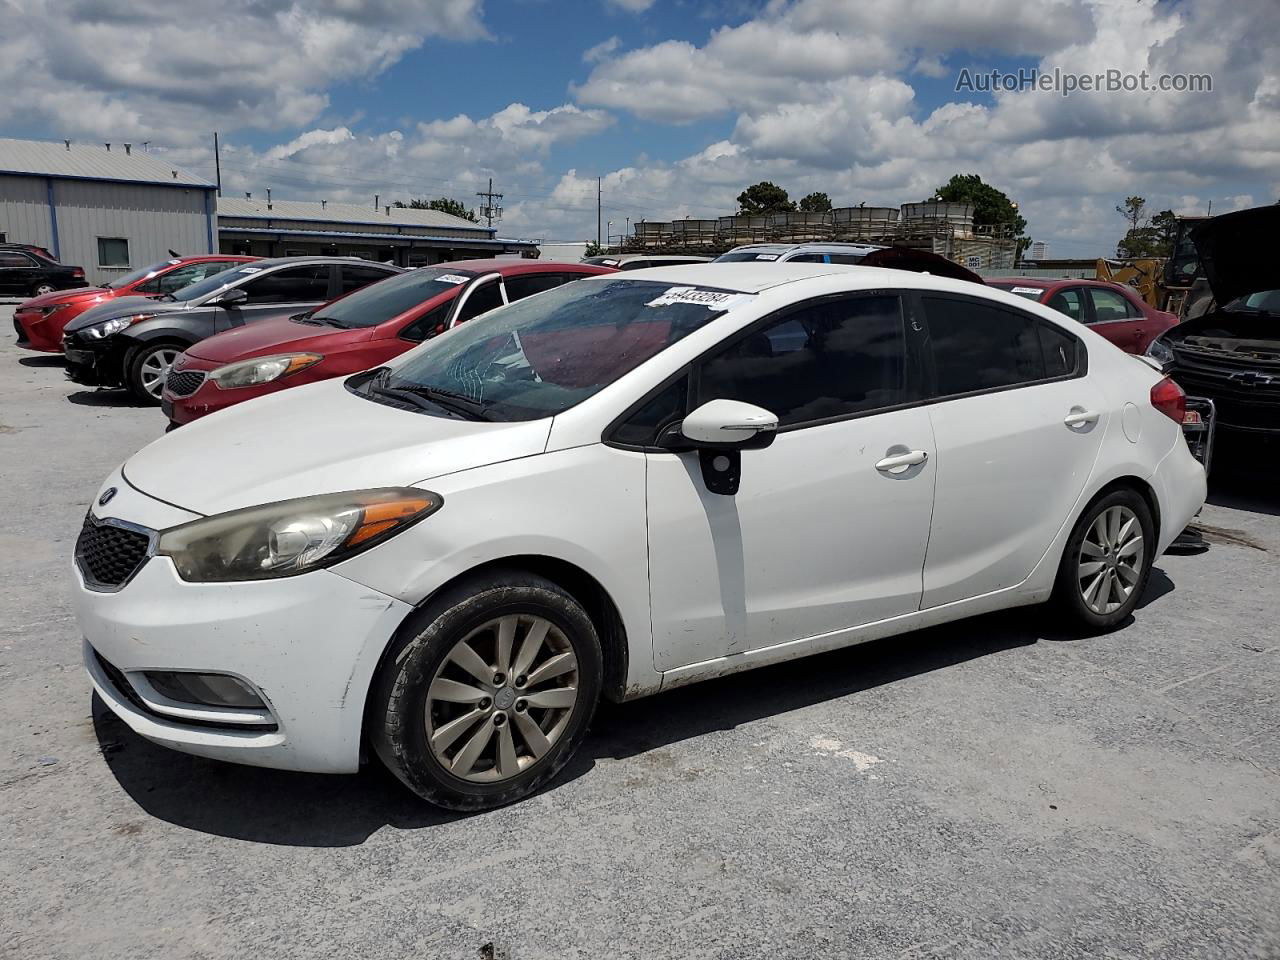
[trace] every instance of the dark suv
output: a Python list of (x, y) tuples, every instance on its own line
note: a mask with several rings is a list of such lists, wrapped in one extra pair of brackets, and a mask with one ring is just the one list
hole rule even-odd
[(59, 290), (87, 286), (83, 267), (62, 265), (42, 252), (42, 248), (24, 244), (0, 244), (0, 296), (26, 298), (44, 295)]
[(306, 312), (332, 299), (403, 271), (396, 267), (349, 258), (327, 257), (289, 257), (257, 261), (222, 272), (160, 298), (122, 297), (86, 311), (69, 323), (62, 338), (70, 380), (92, 386), (125, 386), (139, 399), (158, 403), (170, 364), (187, 348), (211, 335), (260, 321)]

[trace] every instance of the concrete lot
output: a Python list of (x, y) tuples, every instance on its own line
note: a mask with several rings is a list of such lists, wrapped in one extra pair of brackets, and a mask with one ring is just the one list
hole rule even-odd
[(1203, 517), (1213, 544), (1203, 555), (1162, 557), (1134, 622), (1110, 636), (1074, 640), (1056, 635), (1038, 611), (982, 618), (602, 710), (581, 756), (557, 785), (534, 799), (497, 812), (460, 818), (422, 806), (377, 767), (344, 779), (289, 775), (188, 758), (144, 743), (93, 701), (79, 662), (79, 636), (67, 602), (70, 554), (88, 500), (107, 471), (163, 431), (159, 412), (65, 382), (59, 361), (16, 349), (6, 308), (0, 307), (0, 457), (5, 505), (0, 541), (0, 955), (29, 958), (266, 957), (559, 958), (1280, 957), (1280, 483), (1237, 479), (1215, 493)]

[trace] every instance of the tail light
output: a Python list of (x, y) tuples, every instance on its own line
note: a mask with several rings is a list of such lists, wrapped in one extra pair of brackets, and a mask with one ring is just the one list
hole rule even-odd
[(1150, 395), (1151, 405), (1158, 411), (1180, 425), (1184, 423), (1186, 411), (1186, 395), (1182, 388), (1170, 377), (1165, 377), (1151, 388)]
[(84, 269), (81, 267), (73, 267), (73, 278), (78, 279), (84, 279), (85, 275)]

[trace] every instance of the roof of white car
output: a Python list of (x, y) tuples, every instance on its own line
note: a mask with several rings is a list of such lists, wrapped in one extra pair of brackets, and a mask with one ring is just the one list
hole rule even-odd
[(958, 291), (975, 290), (977, 284), (909, 271), (875, 267), (799, 262), (748, 262), (716, 262), (634, 270), (610, 275), (607, 279), (646, 280), (676, 284), (710, 287), (744, 293), (758, 293), (781, 285), (818, 277), (842, 276), (850, 279), (848, 289), (869, 289), (891, 287), (907, 287)]

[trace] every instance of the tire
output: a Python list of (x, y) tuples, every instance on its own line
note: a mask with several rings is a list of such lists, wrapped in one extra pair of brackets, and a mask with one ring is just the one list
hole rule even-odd
[[(602, 656), (598, 633), (583, 607), (561, 587), (537, 575), (517, 570), (501, 570), (455, 585), (406, 622), (374, 681), (369, 702), (368, 729), (375, 752), (391, 772), (422, 799), (451, 810), (470, 811), (501, 807), (534, 793), (556, 775), (579, 747), (595, 710), (602, 684)], [(534, 699), (543, 699), (549, 707), (532, 706)], [(509, 650), (504, 663), (503, 633)], [(533, 643), (537, 648), (528, 654), (525, 643)]]
[(46, 282), (37, 284), (32, 288), (32, 296), (35, 297), (41, 296), (55, 292), (58, 288), (51, 284)]
[(172, 342), (150, 343), (135, 349), (126, 357), (124, 376), (125, 386), (134, 397), (145, 403), (158, 405), (169, 365), (184, 351), (185, 345)]
[(1112, 491), (1097, 499), (1081, 515), (1067, 541), (1055, 583), (1054, 603), (1077, 626), (1090, 634), (1111, 631), (1130, 616), (1145, 591), (1154, 559), (1155, 527), (1149, 506), (1143, 497), (1129, 487)]

